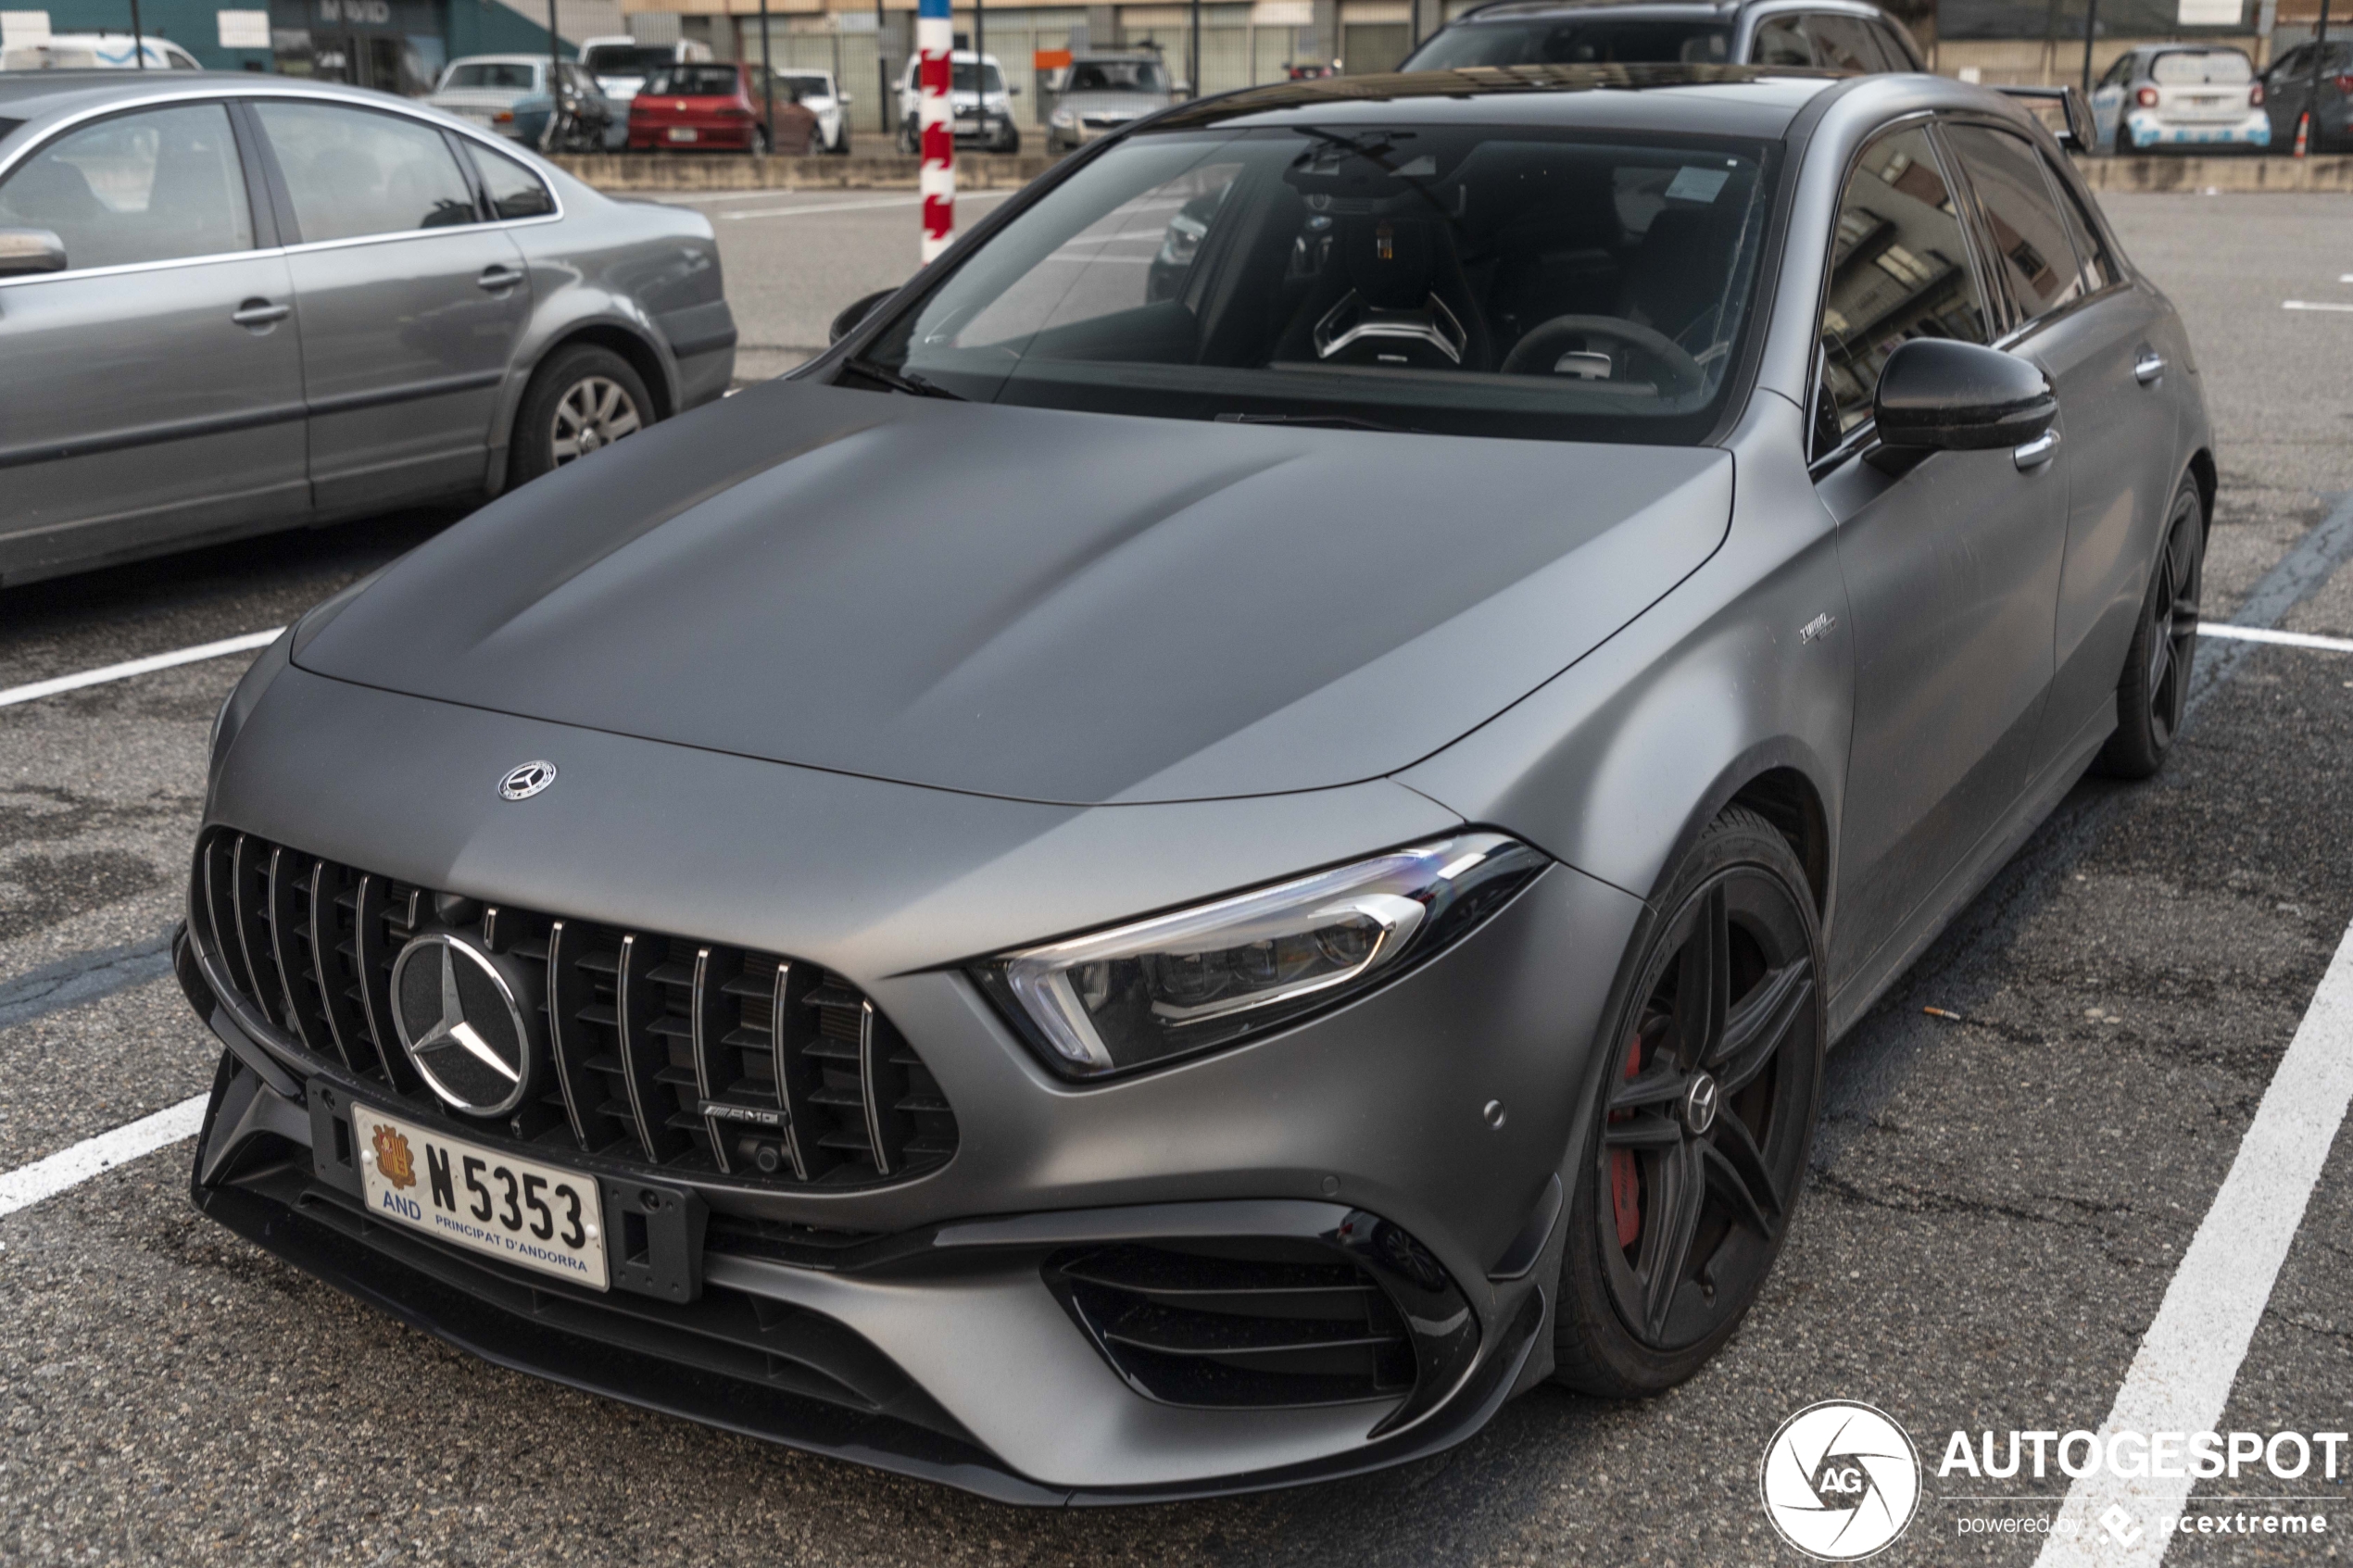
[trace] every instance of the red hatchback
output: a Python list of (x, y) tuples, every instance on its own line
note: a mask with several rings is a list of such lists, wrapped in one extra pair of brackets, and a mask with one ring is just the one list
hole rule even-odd
[(784, 79), (775, 81), (774, 125), (761, 123), (763, 103), (752, 69), (739, 63), (686, 63), (658, 69), (648, 76), (629, 107), (628, 145), (631, 150), (778, 152), (799, 156), (810, 153), (820, 132), (817, 115), (800, 105)]

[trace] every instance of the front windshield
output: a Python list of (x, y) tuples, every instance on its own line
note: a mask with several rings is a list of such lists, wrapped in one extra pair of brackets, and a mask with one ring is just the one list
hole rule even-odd
[(1622, 19), (1596, 19), (1464, 24), (1447, 28), (1434, 36), (1399, 68), (1412, 71), (1486, 66), (1623, 63), (1723, 63), (1729, 59), (1730, 28), (1713, 21)]
[(2235, 51), (2181, 51), (2158, 55), (2151, 68), (2152, 80), (2164, 84), (2244, 84), (2252, 82), (2253, 72), (2249, 58)]
[(804, 98), (816, 98), (829, 95), (829, 84), (823, 75), (789, 74), (778, 71), (775, 75), (779, 82)]
[(496, 61), (461, 63), (452, 67), (443, 84), (445, 89), (486, 89), (529, 91), (535, 89), (536, 67), (531, 64)]
[(1074, 66), (1064, 91), (1070, 94), (1120, 92), (1166, 94), (1169, 82), (1162, 67), (1154, 61), (1109, 60), (1081, 60)]
[(673, 64), (676, 51), (669, 45), (605, 44), (592, 46), (584, 52), (580, 64), (593, 74), (610, 76), (642, 76)]
[(1768, 197), (1772, 148), (1755, 142), (1655, 136), (1633, 140), (1553, 129), (1417, 125), (1409, 129), (1294, 128), (1161, 132), (1121, 143), (1043, 196), (874, 341), (867, 359), (975, 400), (1188, 419), (1338, 419), (1386, 427), (1530, 437), (1667, 442), (1698, 440), (1711, 427), (1746, 316)]
[[(971, 62), (956, 61), (953, 67), (953, 92), (971, 94), (976, 90), (976, 72), (980, 69)], [(1004, 79), (999, 67), (992, 61), (986, 68), (988, 94), (1003, 94), (1005, 88)]]

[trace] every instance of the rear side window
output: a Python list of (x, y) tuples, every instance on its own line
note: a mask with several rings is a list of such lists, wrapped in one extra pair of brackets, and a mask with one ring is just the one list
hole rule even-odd
[(552, 194), (537, 176), (514, 158), (470, 141), (466, 145), (491, 200), (493, 211), (498, 219), (509, 220), (548, 215), (556, 211)]
[(1775, 16), (1760, 23), (1752, 40), (1750, 63), (1756, 65), (1810, 67), (1816, 62), (1813, 47), (1796, 16)]
[(2045, 173), (2057, 195), (2059, 207), (2082, 268), (2086, 293), (2095, 293), (2120, 281), (2121, 274), (2107, 246), (2099, 237), (2098, 229), (2082, 207), (2077, 196), (2061, 177), (2046, 167)]
[(1935, 336), (1982, 344), (1990, 341), (1985, 300), (1972, 271), (1956, 202), (1924, 130), (1914, 128), (1883, 136), (1865, 149), (1842, 197), (1831, 257), (1831, 276), (1820, 325), (1824, 364), (1822, 391), (1816, 410), (1817, 450), (1826, 449), (1869, 419), (1881, 368), (1897, 346), (1914, 337)]
[(1868, 23), (1859, 19), (1840, 15), (1826, 14), (1810, 17), (1806, 25), (1814, 44), (1818, 65), (1827, 68), (1869, 73), (1885, 69)]
[(253, 242), (250, 208), (227, 113), (219, 104), (158, 108), (115, 117), (69, 133), (43, 149), (0, 183), (0, 227), (26, 227), (55, 232), (63, 242), (69, 268), (81, 270), (249, 250)]
[(1999, 270), (2022, 320), (2032, 320), (2081, 296), (2082, 287), (2074, 247), (2045, 178), (2039, 155), (2025, 140), (2007, 132), (1977, 126), (1948, 126), (1945, 131), (1978, 196), (1999, 259)]
[(302, 242), (316, 242), (459, 225), (477, 221), (472, 191), (438, 129), (392, 115), (317, 104), (263, 100), (255, 106), (291, 194)]

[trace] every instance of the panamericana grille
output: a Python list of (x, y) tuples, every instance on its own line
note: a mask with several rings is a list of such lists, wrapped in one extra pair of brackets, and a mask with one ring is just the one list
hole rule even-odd
[(1167, 1404), (1230, 1409), (1311, 1406), (1393, 1398), (1410, 1392), (1416, 1381), (1416, 1351), (1398, 1310), (1368, 1273), (1343, 1255), (1311, 1242), (1267, 1239), (1202, 1248), (1124, 1243), (1070, 1250), (1049, 1261), (1045, 1276), (1116, 1369), (1140, 1390)]
[(198, 846), (191, 933), (251, 1010), (309, 1053), (412, 1102), (450, 1115), (428, 1091), (397, 1042), (389, 982), (395, 956), (422, 929), (455, 930), (508, 963), (539, 1018), (552, 1071), (550, 1086), (497, 1124), (522, 1141), (666, 1168), (786, 1185), (851, 1185), (898, 1180), (944, 1163), (958, 1147), (954, 1113), (918, 1055), (864, 994), (840, 974), (783, 956), (547, 915), (432, 891), (235, 831), (215, 830)]

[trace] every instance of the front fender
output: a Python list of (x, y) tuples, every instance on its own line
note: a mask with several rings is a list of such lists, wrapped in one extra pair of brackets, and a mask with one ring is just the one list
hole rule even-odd
[[(1803, 429), (1796, 407), (1773, 393), (1759, 393), (1730, 440), (1736, 472), (1733, 515), (1724, 546), (1684, 583), (1567, 671), (1465, 739), (1395, 776), (1466, 818), (1516, 833), (1572, 866), (1646, 899), (1654, 897), (1690, 843), (1741, 789), (1774, 769), (1793, 771), (1812, 792), (1821, 815), (1824, 888), (1835, 887), (1834, 851), (1852, 725), (1853, 671), (1846, 601), (1831, 519), (1818, 499), (1802, 460)], [(1824, 897), (1824, 927), (1835, 917)]]

